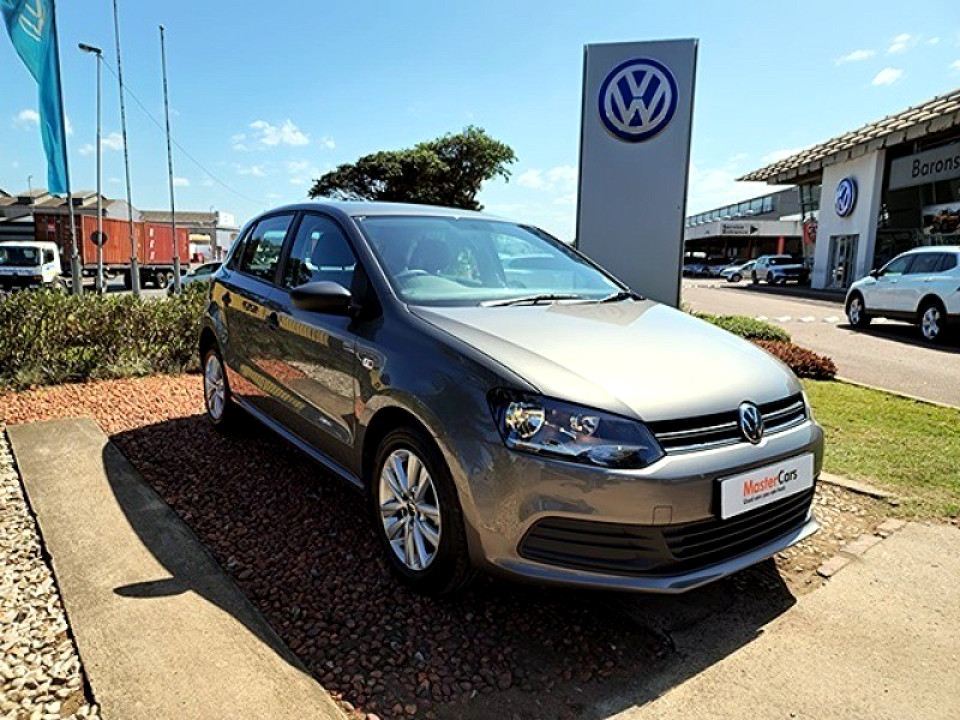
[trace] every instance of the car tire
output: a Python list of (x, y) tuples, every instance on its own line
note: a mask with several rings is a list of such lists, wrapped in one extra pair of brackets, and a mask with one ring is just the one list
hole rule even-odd
[(867, 313), (865, 303), (861, 294), (858, 292), (852, 294), (847, 302), (846, 313), (850, 326), (859, 329), (868, 328), (873, 318)]
[(756, 272), (752, 272), (751, 275), (751, 281), (753, 285), (759, 284), (759, 278)]
[(942, 340), (946, 333), (946, 312), (944, 306), (938, 300), (931, 300), (925, 302), (921, 307), (918, 316), (918, 322), (922, 336), (925, 341), (933, 343)]
[[(402, 426), (388, 433), (379, 444), (371, 476), (368, 480), (369, 499), (375, 530), (391, 571), (399, 581), (416, 592), (425, 595), (446, 595), (462, 590), (479, 575), (469, 558), (464, 521), (456, 488), (442, 453), (426, 432), (414, 426)], [(416, 479), (413, 484), (407, 477), (411, 468)]]
[(207, 349), (204, 353), (202, 366), (205, 413), (207, 418), (216, 429), (225, 433), (235, 428), (238, 422), (241, 410), (233, 400), (223, 360), (218, 348), (214, 346)]
[(167, 288), (170, 283), (170, 279), (167, 273), (163, 271), (158, 271), (154, 276), (154, 283), (157, 288), (162, 290)]
[(734, 274), (728, 278), (729, 282), (737, 283), (741, 282), (743, 278), (741, 274), (737, 273)]

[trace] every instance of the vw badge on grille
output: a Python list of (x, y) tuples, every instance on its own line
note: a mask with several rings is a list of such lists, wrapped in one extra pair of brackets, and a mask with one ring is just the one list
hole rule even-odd
[(739, 425), (741, 432), (745, 439), (754, 444), (759, 443), (763, 436), (764, 430), (763, 419), (759, 409), (753, 402), (743, 402), (739, 407)]

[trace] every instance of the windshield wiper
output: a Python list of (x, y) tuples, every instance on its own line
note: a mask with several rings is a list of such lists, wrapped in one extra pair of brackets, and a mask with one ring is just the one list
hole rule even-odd
[(599, 303), (607, 303), (618, 302), (626, 300), (635, 300), (640, 301), (644, 300), (644, 297), (631, 291), (619, 291), (621, 292), (614, 293), (598, 300)]
[(563, 300), (587, 300), (583, 296), (575, 294), (567, 294), (555, 293), (553, 294), (539, 294), (499, 300), (493, 300), (481, 302), (481, 306), (488, 307), (495, 307), (528, 304), (537, 304), (541, 302), (553, 302)]

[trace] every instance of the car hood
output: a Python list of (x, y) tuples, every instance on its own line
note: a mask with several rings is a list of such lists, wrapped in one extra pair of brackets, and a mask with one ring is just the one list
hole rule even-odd
[(413, 314), (468, 344), (530, 383), (542, 394), (653, 421), (730, 411), (746, 399), (763, 404), (801, 391), (798, 381), (787, 367), (756, 346), (688, 314), (650, 301), (626, 301), (614, 303), (563, 303), (500, 307), (412, 307)]

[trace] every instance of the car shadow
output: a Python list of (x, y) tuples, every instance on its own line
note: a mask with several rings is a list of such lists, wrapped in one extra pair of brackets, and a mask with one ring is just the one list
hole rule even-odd
[(231, 613), (291, 664), (300, 663), (337, 698), (358, 709), (388, 718), (429, 710), (436, 718), (543, 717), (601, 717), (648, 701), (751, 641), (763, 626), (795, 604), (795, 599), (770, 561), (684, 596), (650, 596), (529, 586), (486, 578), (461, 595), (439, 599), (420, 597), (397, 583), (389, 573), (369, 522), (365, 498), (250, 419), (232, 436), (219, 435), (202, 416), (193, 415), (114, 434), (111, 440), (233, 578), (270, 627), (266, 629), (249, 612), (208, 585), (194, 582), (195, 570), (149, 522), (149, 514), (137, 514), (134, 529), (171, 575), (170, 579), (120, 587), (114, 591), (130, 597), (155, 597), (192, 590)]
[(923, 339), (917, 326), (909, 323), (891, 322), (885, 322), (881, 324), (874, 323), (864, 328), (855, 328), (848, 323), (841, 323), (837, 327), (854, 333), (863, 334), (937, 351), (954, 354), (960, 354), (960, 340), (957, 339), (960, 334), (954, 328), (954, 336), (942, 342), (930, 342)]

